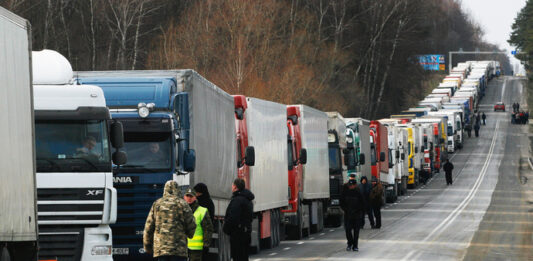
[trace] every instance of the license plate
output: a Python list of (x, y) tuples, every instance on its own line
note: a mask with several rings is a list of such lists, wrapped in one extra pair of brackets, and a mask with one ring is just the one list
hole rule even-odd
[(112, 249), (113, 255), (129, 255), (129, 248), (114, 248)]

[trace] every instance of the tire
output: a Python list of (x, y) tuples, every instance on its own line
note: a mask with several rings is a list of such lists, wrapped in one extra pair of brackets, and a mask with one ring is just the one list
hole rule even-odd
[(303, 221), (303, 212), (302, 208), (304, 207), (302, 203), (298, 200), (297, 220), (297, 225), (288, 227), (288, 235), (290, 239), (297, 240), (301, 240), (303, 237), (303, 231), (302, 227)]
[(1, 247), (0, 250), (0, 261), (11, 261), (11, 258), (8, 250), (7, 247), (3, 246), (0, 246)]

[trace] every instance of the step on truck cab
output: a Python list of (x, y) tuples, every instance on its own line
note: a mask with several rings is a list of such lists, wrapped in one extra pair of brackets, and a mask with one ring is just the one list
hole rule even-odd
[(287, 123), (289, 130), (289, 154), (291, 154), (292, 160), (289, 164), (289, 185), (291, 189), (289, 204), (288, 208), (283, 210), (287, 224), (286, 229), (289, 238), (298, 239), (302, 238), (305, 234), (309, 234), (313, 231), (320, 231), (323, 227), (323, 221), (326, 202), (329, 198), (329, 172), (328, 168), (329, 164), (327, 134), (327, 116), (325, 113), (305, 105), (287, 105)]
[(238, 176), (246, 181), (246, 186), (255, 194), (254, 207), (254, 218), (252, 222), (252, 234), (251, 247), (256, 253), (262, 248), (270, 248), (278, 246), (283, 236), (282, 224), (283, 216), (280, 211), (288, 206), (288, 179), (287, 174), (288, 158), (287, 137), (288, 133), (286, 105), (260, 99), (248, 97), (241, 95), (234, 95), (235, 109), (235, 123), (237, 138), (237, 156)]
[(347, 146), (349, 153), (353, 153), (354, 162), (350, 167), (350, 164), (345, 164), (348, 166), (347, 175), (354, 174), (356, 175), (356, 179), (359, 180), (362, 176), (371, 177), (371, 163), (368, 161), (371, 154), (370, 151), (370, 121), (360, 118), (346, 118), (347, 130)]
[(3, 148), (0, 152), (0, 164), (3, 168), (0, 172), (0, 189), (2, 196), (0, 203), (0, 209), (2, 213), (0, 219), (0, 259), (9, 261), (14, 260), (36, 260), (38, 247), (37, 206), (34, 139), (34, 127), (31, 52), (31, 27), (28, 21), (0, 7), (0, 65), (0, 107), (3, 122), (0, 126), (0, 142)]
[(114, 180), (118, 193), (118, 221), (113, 227), (114, 260), (152, 260), (152, 257), (144, 252), (142, 241), (144, 225), (152, 203), (162, 196), (165, 182), (174, 179), (183, 191), (200, 182), (206, 184), (215, 205), (215, 232), (213, 236), (214, 242), (208, 252), (219, 254), (219, 260), (229, 260), (229, 237), (222, 232), (223, 218), (232, 195), (231, 186), (237, 175), (235, 116), (234, 98), (194, 71), (186, 70), (136, 71), (110, 71), (76, 72), (80, 82), (93, 84), (102, 87), (113, 117), (124, 124), (125, 140), (124, 150), (128, 153), (129, 163), (117, 169)]
[(339, 112), (326, 112), (328, 119), (327, 123), (328, 129), (328, 145), (329, 167), (329, 185), (330, 197), (327, 204), (327, 210), (325, 218), (327, 224), (337, 226), (341, 224), (343, 213), (339, 203), (343, 185), (347, 180), (347, 167), (344, 153), (346, 153), (347, 146), (346, 139), (346, 123), (344, 118)]
[(112, 164), (121, 165), (125, 163), (126, 158), (124, 153), (117, 150), (123, 146), (122, 126), (112, 119), (106, 104), (102, 89), (93, 85), (73, 84), (72, 79), (73, 73), (70, 64), (65, 57), (55, 51), (45, 50), (32, 53), (33, 64), (34, 103), (38, 209), (39, 241), (39, 260), (112, 260), (112, 233), (109, 225), (115, 223), (117, 215), (117, 194), (113, 185)]

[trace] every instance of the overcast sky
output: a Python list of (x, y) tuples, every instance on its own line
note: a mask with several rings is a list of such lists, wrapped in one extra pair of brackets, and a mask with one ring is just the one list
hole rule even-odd
[[(499, 45), (500, 48), (507, 49), (509, 52), (514, 49), (509, 45), (507, 41), (512, 30), (511, 27), (514, 22), (514, 20), (519, 12), (526, 4), (526, 0), (461, 0), (463, 8), (467, 14), (471, 14), (476, 22), (481, 25), (485, 33), (484, 36), (486, 41), (495, 44)], [(511, 59), (513, 60), (518, 61), (515, 59)]]

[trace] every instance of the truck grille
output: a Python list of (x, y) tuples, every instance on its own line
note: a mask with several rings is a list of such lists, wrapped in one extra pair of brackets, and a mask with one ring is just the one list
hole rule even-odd
[(336, 179), (331, 179), (329, 180), (330, 188), (330, 197), (333, 198), (338, 198), (340, 197), (341, 189), (341, 185), (342, 185), (339, 179), (335, 178)]
[(101, 223), (104, 207), (105, 189), (101, 188), (85, 188), (57, 189), (37, 189), (38, 203), (38, 224), (45, 225), (64, 224), (66, 220), (72, 223), (87, 224), (97, 224)]
[(39, 260), (75, 261), (81, 260), (81, 253), (83, 246), (83, 228), (79, 227), (64, 228), (54, 227), (39, 226)]
[(114, 184), (117, 191), (118, 202), (117, 211), (117, 224), (111, 225), (113, 236), (113, 246), (115, 247), (129, 245), (142, 245), (142, 239), (144, 227), (149, 211), (154, 201), (163, 196), (163, 188), (164, 184), (140, 184), (130, 185)]

